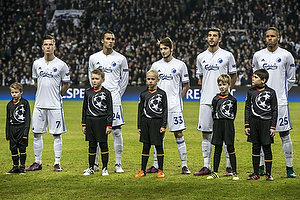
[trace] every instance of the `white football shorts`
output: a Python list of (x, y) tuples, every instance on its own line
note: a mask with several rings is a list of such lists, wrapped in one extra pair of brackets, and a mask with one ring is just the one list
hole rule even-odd
[(123, 115), (122, 106), (120, 105), (113, 105), (113, 120), (112, 127), (115, 127), (120, 126), (124, 124), (125, 124), (125, 123)]
[(52, 134), (61, 134), (66, 132), (66, 129), (64, 119), (64, 114), (62, 109), (48, 109), (34, 108), (33, 112), (32, 121), (32, 132), (35, 133), (45, 133), (47, 132), (47, 128), (49, 125), (49, 133)]
[(289, 110), (288, 105), (278, 105), (278, 115), (276, 128), (276, 132), (281, 132), (288, 131), (292, 129), (292, 126), (290, 118)]
[(211, 105), (207, 104), (200, 104), (199, 111), (199, 117), (197, 130), (207, 132), (212, 132), (213, 130), (213, 124), (212, 113), (212, 109)]
[(168, 112), (168, 122), (169, 130), (170, 132), (174, 132), (182, 130), (185, 130), (186, 128), (185, 122), (184, 120), (183, 113), (181, 112)]

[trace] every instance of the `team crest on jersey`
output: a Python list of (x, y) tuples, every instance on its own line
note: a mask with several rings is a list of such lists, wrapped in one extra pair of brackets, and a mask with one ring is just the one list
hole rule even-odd
[(162, 96), (161, 94), (157, 94), (153, 96), (149, 101), (148, 106), (152, 112), (159, 114), (161, 114), (163, 110), (162, 105)]
[(265, 111), (269, 111), (271, 110), (271, 106), (266, 103), (269, 99), (270, 101), (271, 95), (272, 94), (268, 91), (264, 91), (262, 92), (256, 97), (255, 102), (257, 107)]
[(57, 72), (58, 69), (55, 67), (54, 66), (52, 70), (54, 71), (52, 72)]
[(278, 64), (279, 63), (281, 62), (281, 58), (277, 58), (276, 60)]
[(18, 121), (20, 123), (24, 122), (25, 120), (25, 109), (23, 104), (21, 105), (19, 105), (14, 111), (13, 116), (17, 122)]
[(232, 119), (234, 119), (233, 106), (233, 102), (231, 100), (227, 100), (223, 102), (220, 108), (221, 113), (227, 118)]
[(102, 111), (105, 111), (107, 107), (106, 104), (102, 104), (104, 103), (102, 102), (106, 100), (106, 96), (104, 92), (100, 92), (98, 93), (97, 93), (93, 96), (92, 103), (94, 107)]
[(173, 75), (174, 74), (176, 73), (176, 69), (174, 67), (172, 70)]
[(117, 65), (115, 61), (114, 60), (111, 64), (112, 67), (115, 67)]
[(222, 58), (219, 58), (218, 60), (218, 64), (219, 62), (220, 64), (224, 62), (223, 61)]

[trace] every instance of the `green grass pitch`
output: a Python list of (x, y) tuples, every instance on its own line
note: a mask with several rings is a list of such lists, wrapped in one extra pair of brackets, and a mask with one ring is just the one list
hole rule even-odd
[[(246, 181), (248, 174), (252, 172), (251, 149), (251, 144), (246, 142), (246, 137), (244, 133), (244, 103), (239, 101), (237, 117), (235, 121), (236, 133), (236, 139), (235, 144), (237, 160), (237, 168), (240, 180), (236, 182), (225, 176), (225, 159), (223, 153), (219, 171), (220, 179), (214, 180), (206, 180), (206, 176), (202, 177), (181, 174), (181, 164), (173, 134), (169, 132), (166, 133), (165, 144), (165, 161), (164, 165), (165, 179), (158, 179), (154, 173), (141, 178), (133, 178), (140, 168), (142, 145), (139, 141), (139, 136), (136, 129), (137, 109), (137, 102), (131, 101), (123, 102), (124, 119), (126, 123), (123, 127), (124, 150), (122, 164), (125, 173), (121, 174), (114, 173), (114, 161), (113, 136), (109, 135), (109, 145), (110, 155), (108, 167), (109, 176), (102, 177), (100, 171), (91, 176), (83, 176), (83, 170), (88, 167), (88, 142), (84, 141), (84, 136), (81, 130), (81, 113), (82, 101), (64, 101), (64, 108), (67, 133), (63, 135), (63, 150), (61, 164), (64, 172), (58, 173), (53, 171), (54, 158), (53, 145), (53, 137), (49, 134), (44, 134), (43, 167), (42, 171), (29, 172), (25, 175), (6, 175), (5, 172), (11, 169), (12, 165), (9, 143), (5, 140), (5, 117), (7, 101), (0, 101), (0, 165), (0, 199), (105, 199), (299, 199), (300, 189), (300, 129), (300, 103), (290, 103), (290, 109), (293, 128), (291, 135), (294, 151), (294, 169), (298, 177), (294, 179), (286, 178), (285, 162), (278, 133), (275, 137), (275, 142), (272, 146), (273, 154), (273, 163), (272, 174), (274, 178), (274, 182), (267, 182), (264, 177), (256, 181)], [(202, 134), (196, 130), (198, 119), (199, 102), (184, 102), (184, 115), (187, 128), (184, 132), (187, 149), (188, 166), (192, 173), (197, 171), (203, 166), (202, 150), (201, 146)], [(29, 139), (29, 145), (27, 149), (27, 157), (26, 168), (34, 162), (33, 143), (33, 136), (30, 132)], [(148, 167), (152, 166), (152, 157), (149, 158)], [(34, 102), (30, 101), (32, 110)]]

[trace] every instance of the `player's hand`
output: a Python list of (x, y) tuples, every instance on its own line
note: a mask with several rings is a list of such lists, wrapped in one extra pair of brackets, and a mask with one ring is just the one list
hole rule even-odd
[(245, 128), (245, 135), (249, 136), (250, 134), (250, 128)]
[(106, 133), (107, 135), (111, 133), (112, 132), (112, 128), (111, 127), (107, 127), (106, 129)]
[(166, 128), (161, 127), (160, 129), (160, 133), (164, 134), (166, 132)]
[(141, 129), (139, 129), (137, 130), (138, 134), (141, 134)]
[(270, 136), (273, 137), (274, 137), (276, 132), (275, 131), (274, 129), (270, 129)]
[(86, 134), (86, 126), (83, 126), (82, 129), (83, 134)]

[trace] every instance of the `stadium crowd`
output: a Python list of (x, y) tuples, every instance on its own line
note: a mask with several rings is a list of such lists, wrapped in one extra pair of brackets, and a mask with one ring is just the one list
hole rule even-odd
[[(251, 85), (251, 65), (254, 52), (265, 47), (264, 32), (269, 26), (275, 26), (281, 31), (280, 46), (291, 52), (294, 56), (297, 69), (296, 78), (296, 84), (300, 85), (299, 77), (300, 63), (300, 5), (298, 0), (223, 0), (216, 0), (212, 1), (204, 0), (177, 0), (171, 1), (151, 0), (147, 1), (139, 0), (113, 0), (109, 1), (77, 0), (22, 0), (10, 1), (0, 0), (0, 12), (1, 16), (0, 21), (1, 36), (0, 47), (0, 85), (5, 86), (17, 81), (27, 85), (32, 85), (31, 72), (32, 63), (36, 59), (43, 56), (41, 45), (42, 37), (47, 33), (55, 36), (57, 49), (54, 54), (69, 65), (71, 76), (71, 85), (85, 87), (89, 85), (87, 76), (88, 60), (90, 55), (102, 49), (100, 42), (101, 33), (108, 29), (114, 31), (116, 38), (115, 50), (127, 57), (130, 71), (129, 85), (140, 86), (145, 84), (145, 73), (152, 63), (161, 58), (156, 44), (159, 39), (169, 36), (174, 42), (174, 57), (183, 60), (188, 67), (191, 86), (200, 84), (195, 74), (196, 68), (195, 60), (198, 54), (206, 49), (206, 30), (210, 27), (218, 27), (222, 29), (224, 34), (221, 47), (233, 53), (238, 69), (238, 79), (235, 85)], [(52, 18), (55, 10), (67, 10), (69, 9), (85, 10), (81, 16), (69, 17), (56, 17)]]

